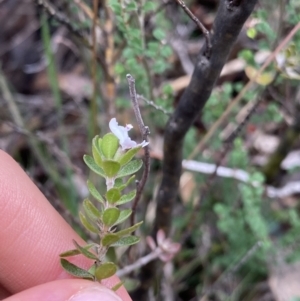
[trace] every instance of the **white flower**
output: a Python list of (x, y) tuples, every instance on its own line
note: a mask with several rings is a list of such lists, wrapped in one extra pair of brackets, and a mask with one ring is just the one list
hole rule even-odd
[(149, 142), (143, 141), (142, 143), (138, 144), (134, 141), (128, 136), (128, 131), (134, 127), (130, 124), (127, 124), (126, 127), (122, 126), (119, 126), (117, 120), (116, 122), (116, 118), (112, 118), (109, 123), (109, 127), (111, 131), (119, 140), (120, 145), (123, 151), (127, 149), (129, 149), (141, 146), (142, 147), (143, 147), (149, 144)]

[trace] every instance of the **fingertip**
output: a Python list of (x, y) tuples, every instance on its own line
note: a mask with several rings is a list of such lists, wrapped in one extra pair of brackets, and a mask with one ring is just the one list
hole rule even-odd
[(72, 279), (66, 279), (64, 280), (59, 280), (40, 285), (21, 292), (10, 297), (4, 300), (7, 301), (41, 301), (39, 300), (48, 301), (91, 301), (89, 300), (98, 301), (132, 301), (127, 295), (119, 296), (111, 290), (102, 285), (98, 283), (86, 280)]
[[(59, 255), (60, 253), (73, 248), (72, 239), (74, 239), (81, 244), (85, 243), (62, 218), (55, 210), (14, 159), (2, 150), (0, 150), (0, 237), (1, 245), (6, 247), (0, 248), (0, 282), (7, 292), (16, 293), (41, 284), (47, 282), (71, 277), (63, 271), (59, 263)], [(79, 256), (74, 259), (74, 263), (84, 268), (88, 268), (91, 264), (91, 261), (83, 257)], [(114, 276), (102, 282), (106, 287), (110, 288), (120, 282), (119, 277)], [(122, 296), (123, 300), (131, 300), (124, 287), (122, 287), (117, 291), (117, 295)], [(0, 286), (0, 296), (2, 291)]]

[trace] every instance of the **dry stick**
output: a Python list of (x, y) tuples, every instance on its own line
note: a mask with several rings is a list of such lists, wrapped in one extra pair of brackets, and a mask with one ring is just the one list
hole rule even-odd
[[(132, 101), (134, 111), (136, 118), (142, 137), (143, 141), (148, 141), (148, 135), (150, 134), (149, 127), (144, 125), (144, 123), (140, 112), (135, 86), (135, 79), (129, 74), (126, 75), (129, 87), (131, 101)], [(131, 225), (133, 225), (134, 224), (135, 212), (143, 190), (149, 174), (150, 168), (150, 154), (149, 147), (148, 145), (144, 147), (144, 168), (142, 177), (140, 181), (138, 182), (136, 195), (132, 206)]]
[(206, 55), (209, 59), (211, 52), (211, 48), (212, 48), (210, 36), (209, 32), (206, 28), (199, 20), (191, 11), (182, 0), (176, 0), (178, 3), (189, 17), (193, 20), (200, 29), (204, 35), (205, 37), (207, 47), (206, 51)]
[[(181, 97), (179, 102), (174, 112), (169, 120), (165, 130), (163, 170), (163, 175), (157, 196), (157, 205), (156, 216), (152, 233), (154, 235), (158, 229), (163, 229), (165, 233), (169, 233), (171, 228), (173, 208), (178, 194), (179, 180), (182, 167), (182, 152), (185, 136), (197, 116), (202, 110), (208, 99), (224, 64), (229, 54), (231, 48), (241, 30), (243, 25), (253, 10), (257, 0), (247, 0), (242, 1), (241, 5), (232, 12), (228, 8), (228, 0), (220, 1), (220, 3), (213, 26), (214, 33), (211, 37), (213, 46), (210, 59), (203, 55), (204, 48), (200, 51), (191, 80), (189, 85)], [(154, 275), (160, 273), (160, 267), (151, 264), (142, 269), (140, 274), (143, 284), (137, 292), (142, 299), (146, 298), (147, 292), (151, 284), (153, 284)]]
[(158, 258), (162, 251), (160, 248), (156, 248), (156, 249), (147, 255), (136, 260), (133, 264), (125, 266), (122, 270), (117, 271), (116, 275), (119, 277), (122, 277), (129, 274), (134, 271), (139, 269), (141, 267)]
[[(94, 14), (92, 10), (91, 10), (89, 6), (86, 5), (83, 1), (79, 0), (73, 0), (78, 6), (81, 10), (82, 11), (89, 17), (89, 19), (93, 20), (94, 18)], [(101, 24), (98, 18), (96, 21), (98, 27), (103, 31), (102, 27), (101, 29)]]
[(171, 112), (166, 110), (162, 107), (158, 105), (156, 105), (154, 101), (150, 100), (149, 100), (142, 95), (137, 95), (137, 98), (142, 100), (148, 105), (154, 108), (159, 111), (160, 111), (166, 115), (169, 116), (173, 113)]
[(188, 158), (189, 160), (195, 157), (198, 153), (202, 151), (206, 144), (211, 138), (215, 132), (219, 127), (228, 117), (234, 107), (240, 102), (244, 95), (262, 72), (266, 69), (275, 58), (278, 53), (283, 49), (296, 33), (300, 28), (300, 21), (290, 32), (286, 37), (270, 55), (265, 62), (261, 68), (257, 71), (255, 76), (251, 78), (248, 82), (240, 92), (235, 98), (228, 106), (224, 113), (222, 115), (213, 125), (207, 133), (196, 147)]

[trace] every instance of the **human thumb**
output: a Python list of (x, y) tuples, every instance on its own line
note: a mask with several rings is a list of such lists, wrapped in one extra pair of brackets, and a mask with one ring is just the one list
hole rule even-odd
[(59, 280), (43, 284), (26, 290), (16, 294), (8, 298), (3, 300), (4, 301), (72, 301), (129, 301), (131, 300), (127, 294), (119, 296), (111, 290), (100, 284), (86, 280), (72, 279), (66, 279), (64, 280)]

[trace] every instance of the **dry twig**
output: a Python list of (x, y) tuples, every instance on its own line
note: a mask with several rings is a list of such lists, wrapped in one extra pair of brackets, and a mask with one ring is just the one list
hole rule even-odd
[(142, 95), (137, 95), (137, 98), (142, 100), (148, 105), (154, 108), (159, 111), (160, 111), (166, 115), (170, 116), (173, 113), (171, 112), (166, 110), (162, 107), (158, 105), (156, 105), (154, 101), (150, 100), (149, 100)]
[(211, 53), (212, 44), (211, 43), (210, 34), (208, 30), (206, 28), (192, 12), (186, 5), (183, 0), (176, 0), (178, 3), (189, 17), (195, 22), (202, 32), (204, 34), (206, 42), (206, 47), (207, 45), (205, 52), (207, 57), (209, 58)]
[[(126, 75), (129, 87), (131, 101), (132, 101), (134, 111), (137, 121), (142, 137), (143, 141), (148, 141), (148, 137), (150, 133), (149, 128), (149, 127), (144, 124), (139, 108), (139, 106), (135, 86), (135, 79), (129, 74)], [(134, 224), (135, 212), (143, 190), (149, 174), (150, 168), (150, 154), (149, 145), (148, 145), (144, 147), (144, 168), (142, 177), (140, 181), (138, 182), (136, 195), (132, 206), (131, 225), (133, 225)]]

